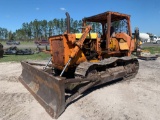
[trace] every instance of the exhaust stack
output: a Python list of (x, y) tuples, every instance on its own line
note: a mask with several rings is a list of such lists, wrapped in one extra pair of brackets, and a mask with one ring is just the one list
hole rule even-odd
[(68, 12), (66, 12), (66, 15), (67, 19), (66, 17), (67, 21), (67, 34), (70, 33), (70, 16)]

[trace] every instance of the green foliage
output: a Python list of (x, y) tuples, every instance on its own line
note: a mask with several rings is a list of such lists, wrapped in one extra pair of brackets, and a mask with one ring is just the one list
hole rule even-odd
[(0, 39), (7, 39), (8, 35), (8, 30), (5, 28), (1, 28), (0, 26)]
[[(60, 19), (54, 18), (54, 19), (49, 21), (45, 20), (39, 20), (35, 19), (34, 21), (23, 23), (21, 28), (17, 29), (15, 32), (9, 31), (8, 30), (4, 28), (0, 28), (0, 39), (11, 39), (24, 41), (25, 40), (32, 40), (32, 41), (36, 39), (36, 40), (41, 39), (46, 39), (50, 36), (59, 34), (63, 34), (66, 30), (66, 18), (62, 18)], [(71, 17), (70, 24), (71, 25), (70, 28), (71, 28), (70, 31), (72, 33), (77, 33), (81, 32), (82, 24), (82, 20), (73, 20)], [(100, 30), (100, 25), (96, 23), (89, 23), (93, 28), (91, 32), (95, 32)]]
[(146, 50), (150, 52), (151, 54), (160, 53), (160, 47), (144, 47), (143, 50)]
[(30, 55), (4, 55), (4, 57), (2, 58), (0, 58), (0, 62), (9, 62), (10, 61), (19, 62), (25, 60), (23, 61), (32, 60), (48, 60), (50, 56), (51, 55), (42, 52), (41, 53)]
[(10, 40), (14, 40), (14, 35), (16, 35), (11, 32), (13, 31), (9, 31), (8, 36), (9, 41)]

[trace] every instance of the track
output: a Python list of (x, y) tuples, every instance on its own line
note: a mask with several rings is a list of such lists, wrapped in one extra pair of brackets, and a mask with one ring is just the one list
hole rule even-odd
[[(81, 81), (79, 82), (67, 85), (66, 90), (72, 91), (76, 91), (81, 87), (86, 85), (87, 83), (95, 81), (95, 84), (92, 86), (102, 85), (100, 84), (105, 84), (105, 83), (120, 79), (127, 80), (134, 78), (138, 72), (139, 68), (139, 63), (137, 59), (136, 58), (128, 57), (112, 57), (105, 59), (95, 63), (91, 62), (84, 62), (78, 65), (75, 71), (75, 79), (80, 79)], [(86, 81), (86, 79), (89, 79), (89, 81)]]
[(112, 75), (115, 73), (113, 72), (117, 72), (124, 69), (125, 73), (123, 77), (127, 78), (127, 77), (131, 78), (135, 77), (136, 73), (137, 74), (139, 67), (138, 60), (136, 58), (126, 57), (120, 57), (122, 58), (115, 57), (111, 57), (107, 59), (105, 59), (95, 63), (91, 62), (84, 62), (79, 65), (76, 69), (75, 73), (75, 77), (82, 77), (80, 78), (91, 77), (93, 75), (99, 75), (108, 74)]

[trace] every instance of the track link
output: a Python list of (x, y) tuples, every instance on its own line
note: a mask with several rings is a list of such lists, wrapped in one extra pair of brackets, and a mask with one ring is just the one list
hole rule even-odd
[(113, 69), (114, 68), (116, 72), (116, 67), (118, 71), (118, 67), (122, 66), (126, 72), (125, 71), (124, 77), (125, 79), (129, 78), (133, 78), (137, 74), (139, 67), (138, 60), (136, 58), (128, 57), (111, 57), (107, 59), (105, 59), (95, 63), (91, 62), (84, 62), (78, 65), (75, 71), (75, 77), (76, 77), (80, 78), (79, 77), (83, 78), (88, 77), (88, 74), (91, 73), (94, 75), (100, 75), (105, 73), (105, 71), (107, 75), (108, 73), (108, 72), (112, 67), (112, 71), (113, 73), (109, 73), (111, 74), (115, 74), (114, 73)]

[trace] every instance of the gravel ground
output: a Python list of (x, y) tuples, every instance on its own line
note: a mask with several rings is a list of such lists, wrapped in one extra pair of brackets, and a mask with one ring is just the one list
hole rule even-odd
[[(159, 72), (160, 68), (160, 57), (155, 61), (145, 61), (139, 60), (140, 64), (140, 68), (138, 73), (136, 77), (128, 81), (119, 82), (117, 83), (105, 86), (102, 88), (97, 89), (91, 92), (75, 102), (71, 104), (67, 107), (65, 111), (57, 120), (159, 120), (160, 118), (160, 76)], [(43, 108), (24, 87), (18, 80), (21, 73), (21, 67), (20, 63), (10, 62), (0, 63), (0, 109), (0, 120), (53, 120), (46, 112)]]

